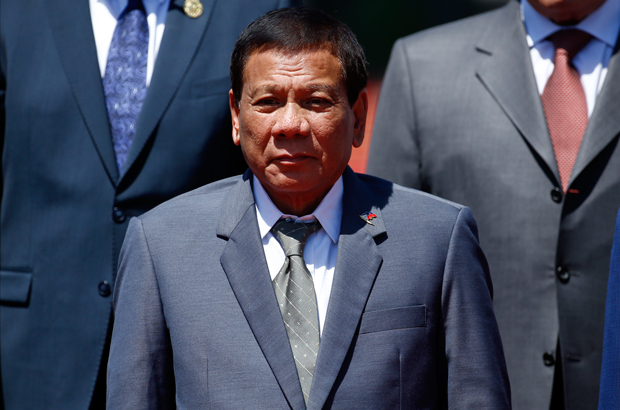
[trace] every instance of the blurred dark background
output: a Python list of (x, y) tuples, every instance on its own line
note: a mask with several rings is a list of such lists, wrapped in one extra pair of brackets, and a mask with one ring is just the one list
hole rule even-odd
[(382, 77), (387, 65), (393, 44), (399, 38), (432, 27), (493, 9), (505, 4), (508, 0), (436, 0), (432, 1), (410, 0), (303, 0), (304, 6), (322, 9), (334, 17), (348, 25), (356, 35), (366, 53), (371, 77), (368, 85), (369, 99), (369, 108), (364, 142), (360, 148), (354, 149), (349, 164), (356, 172), (365, 173), (376, 107), (380, 91)]

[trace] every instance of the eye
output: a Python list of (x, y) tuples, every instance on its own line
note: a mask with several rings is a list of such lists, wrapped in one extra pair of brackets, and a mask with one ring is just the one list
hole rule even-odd
[(278, 104), (278, 100), (274, 98), (268, 97), (267, 98), (263, 98), (259, 100), (255, 103), (255, 105), (264, 106), (274, 106)]
[(333, 104), (332, 103), (329, 99), (321, 97), (310, 97), (306, 102), (306, 104), (309, 108), (314, 109), (325, 109), (331, 106)]
[(280, 101), (277, 97), (271, 96), (264, 96), (266, 97), (259, 98), (252, 102), (252, 106), (259, 112), (270, 113), (277, 109), (282, 105)]

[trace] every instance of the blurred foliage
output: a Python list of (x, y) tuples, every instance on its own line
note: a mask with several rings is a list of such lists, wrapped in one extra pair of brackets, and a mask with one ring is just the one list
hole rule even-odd
[(369, 62), (369, 67), (372, 76), (378, 77), (382, 76), (388, 61), (392, 46), (396, 39), (421, 30), (493, 9), (505, 4), (507, 0), (436, 0), (432, 1), (412, 0), (385, 0), (381, 1), (371, 0), (303, 0), (304, 6), (322, 9), (334, 17), (347, 24), (353, 31), (364, 48)]

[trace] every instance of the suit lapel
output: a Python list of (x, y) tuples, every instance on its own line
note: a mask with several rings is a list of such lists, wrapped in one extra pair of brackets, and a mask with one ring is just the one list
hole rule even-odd
[(281, 388), (292, 409), (305, 409), (305, 404), (288, 338), (274, 292), (265, 258), (257, 222), (251, 185), (252, 174), (248, 171), (241, 182), (233, 188), (224, 202), (218, 228), (218, 236), (228, 238), (228, 242), (221, 256), (220, 260), (233, 291), (255, 337)]
[(617, 112), (620, 108), (620, 75), (620, 35), (609, 63), (607, 75), (601, 91), (596, 101), (594, 110), (588, 124), (570, 179), (571, 184), (575, 179), (588, 165), (620, 132), (620, 117)]
[[(325, 404), (343, 364), (357, 330), (364, 308), (382, 261), (373, 238), (385, 232), (379, 209), (373, 201), (374, 193), (348, 168), (344, 175), (343, 213), (339, 239), (337, 261), (331, 293), (308, 405), (308, 409), (321, 409)], [(370, 211), (374, 212), (377, 216), (372, 225), (365, 222), (359, 215)]]
[(118, 179), (118, 173), (110, 131), (95, 43), (88, 1), (66, 1), (46, 1), (47, 13), (59, 57), (83, 120), (111, 182), (115, 186)]
[(160, 46), (151, 81), (136, 127), (136, 133), (121, 178), (125, 175), (135, 161), (154, 132), (180, 85), (196, 53), (201, 44), (213, 13), (213, 9), (217, 0), (202, 0), (204, 10), (202, 15), (195, 19), (187, 16), (183, 10), (183, 0), (171, 0), (170, 8), (167, 15), (164, 35)]
[(480, 39), (476, 48), (480, 61), (476, 75), (502, 109), (530, 146), (546, 164), (559, 184), (559, 175), (556, 161), (548, 131), (541, 101), (537, 88), (526, 39), (526, 32), (520, 16), (519, 3), (511, 0), (508, 5), (498, 11), (494, 20)]

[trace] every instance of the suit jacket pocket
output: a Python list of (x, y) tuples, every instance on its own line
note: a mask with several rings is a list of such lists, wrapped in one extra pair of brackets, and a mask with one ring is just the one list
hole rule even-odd
[(197, 82), (190, 85), (190, 98), (195, 99), (204, 98), (216, 94), (223, 93), (227, 93), (231, 88), (230, 77), (224, 77), (222, 78), (213, 79), (205, 81)]
[(26, 304), (29, 300), (32, 278), (32, 273), (6, 270), (0, 270), (0, 302)]
[(417, 305), (376, 311), (365, 312), (362, 317), (359, 334), (371, 333), (389, 330), (401, 329), (419, 327), (426, 327), (426, 305)]

